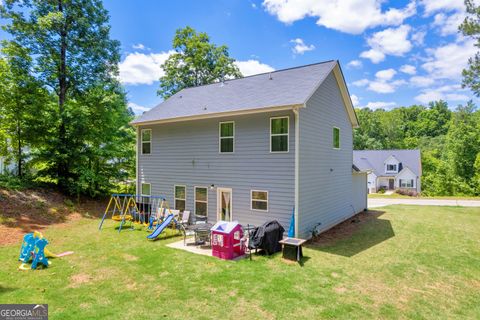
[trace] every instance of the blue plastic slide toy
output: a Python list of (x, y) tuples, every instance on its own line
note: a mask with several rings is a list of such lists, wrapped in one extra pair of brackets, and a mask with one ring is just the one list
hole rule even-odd
[(148, 234), (147, 239), (156, 239), (163, 231), (172, 221), (174, 217), (174, 215), (170, 213), (160, 225), (157, 225), (156, 229), (149, 235)]

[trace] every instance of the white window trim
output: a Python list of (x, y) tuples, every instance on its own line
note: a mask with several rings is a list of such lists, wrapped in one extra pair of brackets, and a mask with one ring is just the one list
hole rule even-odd
[[(173, 206), (174, 204), (174, 209), (177, 210), (176, 205), (176, 200), (181, 200), (185, 201), (185, 209), (186, 211), (187, 203), (187, 189), (186, 185), (174, 185), (173, 195), (174, 201)], [(184, 199), (180, 198), (176, 198), (176, 187), (183, 187), (185, 191), (184, 194), (185, 194), (185, 198)]]
[(339, 143), (339, 147), (338, 148), (334, 146), (332, 146), (334, 150), (340, 150), (341, 148), (341, 131), (339, 127), (333, 126), (332, 131), (332, 145), (334, 142), (334, 134), (333, 136), (334, 129), (338, 129), (339, 139), (338, 138)]
[[(289, 151), (289, 144), (290, 146), (289, 139), (290, 129), (289, 116), (279, 116), (277, 117), (270, 117), (269, 141), (270, 147), (269, 149), (270, 153), (288, 153)], [(284, 136), (286, 135), (287, 137), (287, 150), (285, 151), (272, 151), (272, 137), (275, 136)], [(276, 134), (272, 134), (272, 120), (277, 119), (284, 119), (282, 118), (287, 118), (287, 133)]]
[[(152, 153), (153, 146), (152, 145), (152, 129), (141, 129), (140, 132), (140, 142), (141, 140), (140, 147), (140, 151), (141, 155), (151, 155)], [(146, 142), (150, 143), (150, 153), (143, 153), (143, 143), (148, 143)], [(143, 141), (143, 132), (146, 131), (150, 131), (150, 141)]]
[[(143, 183), (143, 181), (140, 185), (140, 195), (142, 196), (146, 196), (150, 197), (152, 192), (151, 185), (151, 183)], [(143, 194), (143, 185), (149, 185), (150, 187), (150, 193), (149, 195), (145, 194)]]
[[(224, 122), (219, 122), (219, 126), (218, 128), (219, 132), (218, 148), (220, 154), (231, 154), (235, 153), (235, 121), (222, 121)], [(231, 152), (222, 152), (221, 149), (221, 139), (224, 139), (226, 138), (230, 139), (231, 137), (233, 140), (233, 151)], [(232, 123), (233, 125), (233, 136), (222, 137), (221, 134), (221, 124)]]
[(206, 201), (200, 200), (197, 202), (206, 203), (206, 215), (208, 218), (208, 187), (204, 186), (194, 186), (194, 214), (197, 215), (196, 208), (197, 197), (196, 196), (196, 192), (197, 188), (201, 188), (206, 189)]
[[(399, 179), (399, 187), (402, 188), (415, 188), (415, 182), (414, 180), (416, 179)], [(412, 182), (412, 186), (408, 186), (408, 183), (406, 183), (407, 181), (410, 182), (410, 181)], [(405, 186), (402, 186), (402, 181), (405, 181)]]
[[(250, 207), (252, 211), (267, 212), (269, 211), (269, 192), (266, 190), (251, 190), (250, 195), (251, 195), (250, 200)], [(253, 206), (253, 201), (266, 202), (267, 204), (267, 210), (258, 209), (254, 209)], [(253, 199), (253, 192), (265, 192), (267, 195), (267, 200), (255, 199)]]
[[(398, 173), (398, 164), (386, 164), (385, 167), (385, 172), (388, 173)], [(388, 167), (389, 165), (394, 166), (395, 166), (395, 169), (393, 170), (389, 170)]]

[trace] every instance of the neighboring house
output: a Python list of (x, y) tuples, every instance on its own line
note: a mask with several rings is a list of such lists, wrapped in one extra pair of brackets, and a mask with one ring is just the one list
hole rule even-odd
[(421, 192), (421, 178), (422, 172), (420, 150), (357, 150), (353, 151), (354, 163), (360, 170), (369, 172), (367, 181), (369, 193), (375, 193), (380, 189), (391, 190), (404, 189), (413, 190), (417, 192)]
[(144, 195), (164, 195), (174, 209), (190, 210), (197, 216), (207, 216), (212, 223), (218, 220), (236, 220), (243, 224), (259, 225), (269, 220), (276, 219), (288, 230), (293, 212), (295, 219), (295, 235), (307, 238), (315, 227), (320, 233), (366, 208), (366, 174), (352, 169), (352, 130), (358, 123), (338, 61), (320, 63), (262, 74), (182, 90), (132, 122), (137, 130), (137, 191)]

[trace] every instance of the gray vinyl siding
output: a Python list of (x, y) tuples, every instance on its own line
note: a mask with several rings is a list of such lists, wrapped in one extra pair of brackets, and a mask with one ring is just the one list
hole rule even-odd
[[(291, 111), (284, 112), (264, 113), (231, 117), (179, 122), (146, 126), (142, 126), (138, 129), (152, 129), (152, 153), (148, 155), (138, 154), (138, 183), (137, 190), (140, 190), (140, 182), (151, 183), (152, 195), (164, 195), (173, 209), (174, 203), (174, 185), (186, 185), (186, 209), (194, 213), (194, 186), (208, 187), (214, 183), (215, 190), (208, 189), (208, 219), (211, 223), (216, 221), (217, 194), (216, 187), (233, 188), (233, 219), (245, 224), (259, 225), (268, 220), (276, 219), (288, 230), (294, 202), (294, 165), (295, 148), (294, 125), (294, 116)], [(270, 117), (288, 115), (290, 120), (289, 141), (289, 153), (270, 153)], [(233, 154), (219, 154), (219, 122), (235, 120), (235, 145)], [(269, 191), (268, 212), (252, 211), (250, 205), (250, 192), (252, 189)]]
[[(298, 221), (299, 235), (307, 238), (311, 233), (312, 228), (321, 223), (317, 230), (323, 231), (353, 215), (354, 211), (351, 192), (353, 192), (352, 175), (352, 126), (348, 116), (334, 75), (332, 72), (306, 103), (306, 108), (302, 108), (299, 112), (299, 203)], [(340, 150), (333, 149), (333, 127), (340, 127)]]

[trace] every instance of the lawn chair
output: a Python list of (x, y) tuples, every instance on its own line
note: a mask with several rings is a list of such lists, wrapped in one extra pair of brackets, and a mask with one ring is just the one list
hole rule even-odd
[(187, 210), (182, 213), (181, 219), (178, 220), (179, 223), (185, 227), (187, 227), (189, 225), (190, 211), (187, 211)]

